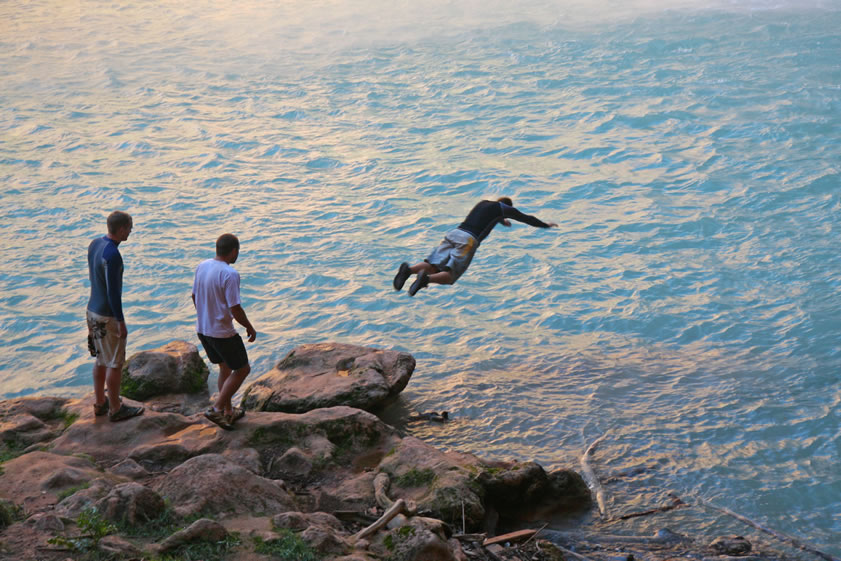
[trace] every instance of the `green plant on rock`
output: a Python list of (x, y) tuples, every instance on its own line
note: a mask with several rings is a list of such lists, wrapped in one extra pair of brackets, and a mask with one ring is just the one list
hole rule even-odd
[(65, 430), (75, 423), (75, 422), (79, 417), (79, 413), (70, 411), (66, 409), (61, 409), (58, 414), (57, 418), (62, 421), (63, 429)]
[(57, 502), (60, 502), (70, 496), (81, 490), (86, 489), (90, 487), (90, 482), (84, 482), (79, 485), (60, 491), (57, 495)]
[(91, 455), (87, 453), (81, 452), (76, 452), (71, 455), (76, 458), (82, 459), (88, 462), (93, 466), (102, 471), (104, 470), (97, 465), (96, 459)]
[(48, 543), (68, 548), (72, 551), (81, 552), (92, 551), (96, 549), (101, 539), (108, 535), (116, 532), (117, 528), (105, 519), (102, 516), (95, 508), (88, 508), (81, 512), (76, 520), (76, 524), (80, 533), (78, 536), (72, 537), (57, 536), (48, 540)]
[(228, 556), (229, 552), (240, 545), (242, 541), (238, 533), (232, 531), (225, 539), (215, 542), (193, 542), (182, 546), (161, 556), (152, 557), (150, 561), (224, 561)]
[(398, 544), (402, 543), (415, 534), (415, 528), (411, 526), (402, 526), (395, 531), (385, 536), (383, 543), (388, 550), (393, 552), (397, 548)]
[(3, 442), (0, 446), (0, 465), (16, 458), (23, 454), (23, 452), (26, 447), (24, 444), (16, 440), (12, 439)]
[(253, 538), (255, 552), (270, 556), (281, 561), (317, 561), (320, 557), (314, 549), (295, 533), (288, 529), (282, 529), (278, 531), (279, 538), (266, 541), (258, 536)]
[(183, 530), (198, 520), (204, 518), (214, 519), (212, 516), (201, 513), (195, 513), (185, 517), (178, 516), (172, 506), (170, 500), (164, 499), (164, 508), (156, 518), (132, 524), (125, 522), (118, 523), (117, 527), (120, 534), (127, 537), (149, 539), (159, 541), (178, 531)]
[[(150, 538), (156, 540), (160, 540), (185, 527), (186, 521), (178, 518), (168, 501), (165, 501), (165, 508), (156, 518), (139, 523), (131, 524), (124, 522), (118, 523), (118, 528), (121, 535), (132, 537)], [(190, 520), (187, 524), (191, 523), (196, 520)]]
[(0, 530), (4, 529), (23, 517), (23, 508), (10, 501), (0, 499)]

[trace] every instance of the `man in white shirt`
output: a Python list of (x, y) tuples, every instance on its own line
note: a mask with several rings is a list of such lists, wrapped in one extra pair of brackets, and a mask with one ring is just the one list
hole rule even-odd
[(244, 415), (244, 409), (232, 407), (231, 399), (251, 371), (243, 341), (233, 325), (233, 319), (246, 328), (249, 343), (256, 339), (256, 332), (246, 315), (240, 300), (240, 275), (231, 265), (236, 262), (239, 254), (239, 239), (232, 234), (224, 234), (216, 240), (216, 256), (201, 263), (196, 270), (192, 293), (192, 297), (197, 313), (197, 334), (211, 362), (219, 365), (218, 399), (205, 413), (205, 417), (227, 431), (232, 429), (234, 422)]

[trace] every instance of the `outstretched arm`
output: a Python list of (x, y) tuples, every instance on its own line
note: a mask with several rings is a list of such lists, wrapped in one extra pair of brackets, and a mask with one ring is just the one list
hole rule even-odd
[(506, 220), (509, 218), (529, 225), (535, 227), (546, 228), (557, 227), (557, 223), (546, 223), (533, 216), (524, 214), (515, 208), (507, 205), (501, 205), (503, 209), (503, 217), (502, 224), (506, 226), (510, 226), (510, 221)]

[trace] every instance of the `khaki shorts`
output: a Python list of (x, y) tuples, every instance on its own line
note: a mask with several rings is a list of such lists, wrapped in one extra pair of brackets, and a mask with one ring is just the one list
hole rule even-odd
[(450, 271), (454, 282), (467, 270), (478, 247), (478, 241), (470, 233), (457, 228), (448, 232), (441, 244), (424, 260), (437, 268), (441, 271)]
[(114, 317), (102, 316), (87, 309), (88, 341), (90, 350), (96, 357), (96, 365), (108, 368), (121, 368), (125, 361), (126, 339), (120, 336), (118, 321)]

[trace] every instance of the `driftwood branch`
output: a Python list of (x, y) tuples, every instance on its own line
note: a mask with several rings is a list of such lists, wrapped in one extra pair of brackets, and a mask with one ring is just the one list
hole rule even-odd
[(392, 505), (378, 520), (353, 536), (353, 540), (360, 540), (374, 533), (387, 524), (392, 519), (402, 512), (406, 505), (405, 501), (403, 499), (399, 499), (392, 504)]
[(507, 542), (514, 542), (533, 537), (538, 532), (535, 530), (528, 529), (524, 530), (521, 530), (485, 539), (482, 545), (485, 546)]
[(612, 524), (617, 522), (639, 517), (647, 516), (666, 512), (680, 508), (688, 505), (676, 496), (671, 495), (673, 503), (672, 504), (643, 511), (626, 514), (612, 519), (605, 522), (605, 524)]
[(373, 484), (376, 503), (383, 509), (387, 509), (392, 506), (393, 502), (388, 496), (387, 493), (390, 487), (390, 477), (384, 472), (380, 472), (375, 478)]
[(781, 541), (804, 551), (811, 553), (828, 561), (841, 561), (840, 559), (819, 550), (810, 545), (806, 544), (795, 538), (783, 533), (767, 527), (760, 524), (727, 508), (714, 505), (704, 500), (698, 499), (700, 505), (712, 510), (725, 514), (754, 528), (772, 536)]
[(555, 530), (544, 530), (542, 533), (555, 543), (558, 541), (571, 542), (582, 542), (605, 544), (619, 544), (628, 545), (632, 544), (649, 545), (669, 545), (681, 542), (687, 538), (668, 531), (661, 531), (653, 536), (633, 536), (600, 534), (581, 532), (566, 532)]
[(605, 501), (604, 490), (589, 462), (589, 458), (594, 452), (599, 443), (606, 437), (606, 433), (590, 444), (580, 459), (580, 463), (582, 470), (582, 476), (590, 489), (594, 493), (601, 518), (607, 518), (607, 512)]

